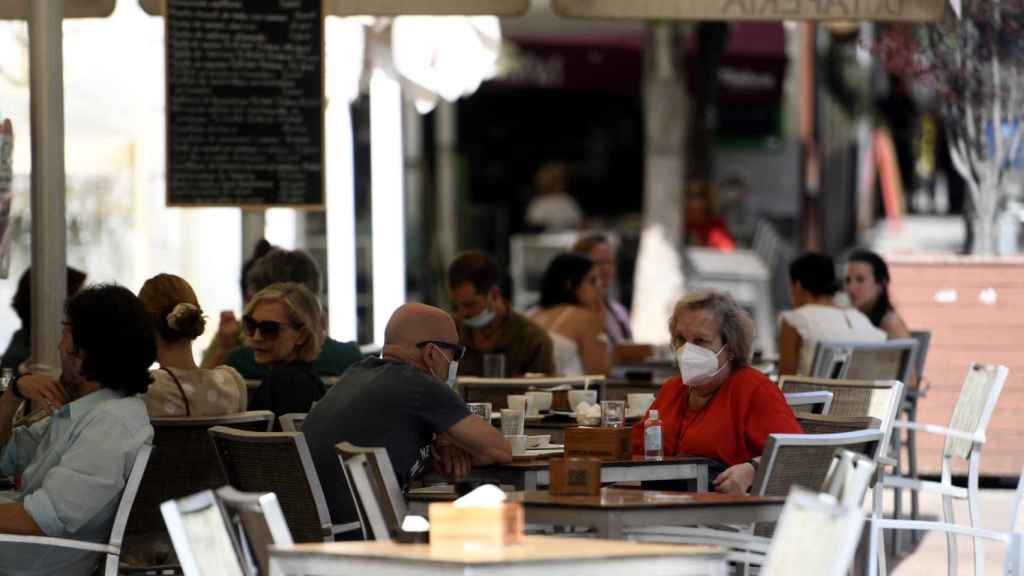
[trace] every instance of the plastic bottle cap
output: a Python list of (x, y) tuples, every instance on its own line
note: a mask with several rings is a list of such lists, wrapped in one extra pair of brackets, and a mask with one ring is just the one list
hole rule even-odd
[(650, 410), (649, 413), (648, 419), (658, 419), (659, 415), (658, 410)]

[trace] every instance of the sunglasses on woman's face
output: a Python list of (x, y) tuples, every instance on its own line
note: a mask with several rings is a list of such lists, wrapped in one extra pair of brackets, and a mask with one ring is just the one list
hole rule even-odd
[(249, 337), (253, 337), (258, 330), (264, 339), (274, 339), (279, 336), (282, 326), (288, 326), (297, 329), (301, 326), (295, 326), (290, 324), (267, 320), (261, 321), (256, 320), (251, 316), (247, 315), (243, 317), (242, 327), (245, 333)]

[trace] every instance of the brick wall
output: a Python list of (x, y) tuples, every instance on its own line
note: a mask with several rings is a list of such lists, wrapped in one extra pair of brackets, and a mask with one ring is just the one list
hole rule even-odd
[[(969, 363), (976, 362), (1007, 365), (1009, 375), (990, 425), (982, 459), (983, 475), (1018, 476), (1024, 463), (1024, 319), (1024, 259), (989, 259), (965, 257), (888, 257), (892, 279), (890, 291), (896, 307), (912, 330), (932, 330), (932, 338), (923, 375), (932, 385), (926, 397), (919, 402), (918, 421), (947, 426)], [(919, 468), (922, 473), (939, 473), (943, 439), (933, 435), (918, 434)], [(958, 472), (966, 472), (966, 465), (959, 465)]]

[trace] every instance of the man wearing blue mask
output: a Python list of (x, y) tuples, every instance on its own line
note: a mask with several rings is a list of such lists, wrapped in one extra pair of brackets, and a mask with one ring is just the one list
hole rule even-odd
[(459, 375), (484, 376), (483, 360), (484, 354), (499, 354), (505, 357), (505, 377), (521, 376), (527, 373), (555, 374), (552, 342), (546, 331), (525, 317), (511, 309), (503, 297), (499, 285), (499, 270), (493, 259), (481, 252), (472, 251), (459, 255), (448, 267), (448, 286), (460, 339), (468, 351), (460, 364)]

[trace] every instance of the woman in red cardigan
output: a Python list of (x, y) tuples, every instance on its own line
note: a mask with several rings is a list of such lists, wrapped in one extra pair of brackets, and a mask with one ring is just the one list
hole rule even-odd
[[(657, 410), (662, 421), (662, 443), (665, 456), (684, 454), (703, 456), (719, 461), (727, 467), (714, 481), (714, 489), (723, 493), (742, 494), (748, 490), (753, 480), (768, 435), (772, 433), (803, 433), (778, 387), (763, 374), (748, 365), (753, 342), (753, 324), (748, 314), (727, 294), (714, 291), (700, 291), (689, 294), (677, 303), (668, 324), (681, 374), (666, 381), (650, 409)], [(633, 453), (643, 455), (643, 420), (633, 428)]]

